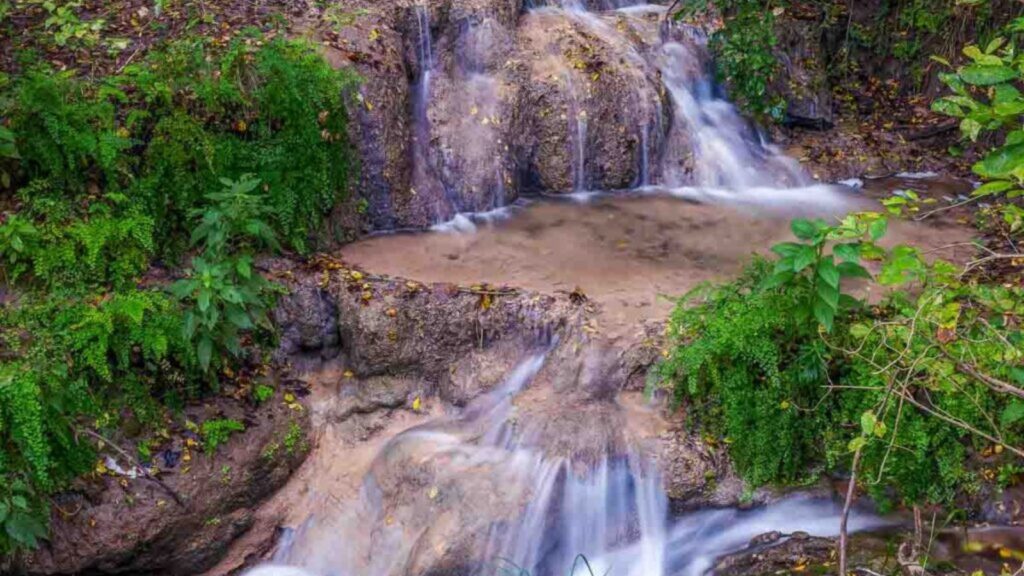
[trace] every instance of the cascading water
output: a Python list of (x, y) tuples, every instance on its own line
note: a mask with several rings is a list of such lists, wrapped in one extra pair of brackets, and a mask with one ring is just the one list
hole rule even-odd
[[(808, 184), (809, 180), (797, 163), (766, 144), (729, 102), (715, 96), (713, 83), (705, 65), (707, 59), (696, 53), (695, 47), (702, 48), (703, 38), (694, 31), (689, 31), (695, 42), (689, 45), (671, 41), (664, 43), (660, 49), (659, 64), (664, 84), (672, 99), (674, 130), (683, 130), (687, 138), (674, 139), (686, 143), (686, 149), (668, 149), (665, 154), (667, 165), (664, 169), (664, 184), (668, 186), (694, 185), (739, 190), (769, 186), (799, 186)], [(689, 153), (693, 154), (693, 176), (680, 172), (678, 159)]]
[[(536, 576), (590, 575), (578, 558), (583, 555), (595, 575), (650, 576), (698, 576), (705, 574), (719, 556), (743, 548), (752, 537), (773, 530), (784, 532), (804, 531), (826, 536), (838, 533), (840, 508), (833, 502), (797, 497), (755, 511), (715, 510), (672, 518), (658, 470), (635, 450), (609, 451), (589, 457), (548, 453), (544, 436), (528, 422), (521, 422), (518, 401), (551, 357), (550, 346), (523, 359), (501, 386), (470, 404), (462, 412), (407, 431), (391, 440), (376, 459), (356, 501), (327, 507), (324, 502), (306, 523), (281, 541), (273, 565), (254, 570), (249, 576), (394, 576), (442, 572), (478, 576), (491, 576), (511, 571)], [(883, 525), (883, 521), (854, 514), (849, 528), (854, 531)], [(621, 434), (614, 419), (592, 423)]]
[[(521, 414), (518, 402), (531, 392), (534, 379), (554, 357), (550, 352), (557, 343), (524, 358), (499, 387), (460, 410), (399, 434), (380, 451), (364, 480), (358, 499), (335, 506), (321, 505), (309, 519), (279, 543), (274, 565), (254, 571), (279, 576), (391, 576), (445, 573), (489, 576), (510, 570), (535, 576), (563, 576), (575, 566), (577, 574), (586, 574), (575, 561), (583, 554), (596, 575), (637, 576), (697, 576), (707, 573), (719, 556), (744, 548), (753, 536), (772, 530), (834, 536), (838, 531), (840, 510), (833, 502), (795, 497), (755, 511), (714, 510), (673, 517), (658, 469), (626, 434), (613, 415), (618, 406), (607, 400), (581, 399), (582, 404), (600, 402), (613, 414), (585, 424), (614, 439), (589, 452), (568, 452), (554, 447), (585, 431), (571, 428), (552, 434)], [(537, 10), (560, 11), (567, 20), (614, 45), (634, 73), (625, 80), (632, 92), (632, 110), (639, 110), (636, 181), (641, 186), (653, 183), (685, 195), (704, 189), (702, 198), (768, 194), (783, 186), (797, 192), (810, 181), (796, 164), (765, 143), (728, 102), (716, 96), (709, 72), (703, 38), (691, 30), (674, 29), (641, 50), (633, 43), (637, 33), (653, 29), (642, 17), (659, 9), (616, 0), (594, 4), (620, 10), (615, 25), (588, 11), (582, 0), (526, 3)], [(428, 117), (435, 57), (427, 6), (415, 6), (419, 71), (414, 104), (414, 183), (419, 187), (439, 185), (428, 160), (431, 125)], [(574, 83), (575, 71), (557, 67), (565, 84), (572, 187), (586, 191), (595, 175), (589, 174), (588, 129), (601, 130), (587, 115), (588, 88)], [(487, 56), (467, 49), (452, 73), (460, 93), (467, 95), (471, 118), (480, 115), (478, 102), (496, 102), (497, 85), (478, 62)], [(474, 142), (494, 142), (491, 130), (478, 130), (497, 105), (457, 133)], [(851, 531), (882, 525), (882, 521), (854, 514)], [(665, 88), (667, 106), (651, 81), (656, 77)], [(487, 165), (504, 182), (503, 164)], [(475, 25), (469, 25), (462, 38), (472, 44)], [(551, 391), (548, 404), (567, 402)], [(493, 202), (503, 203), (503, 192)]]
[[(417, 4), (413, 8), (416, 21), (416, 52), (419, 78), (413, 89), (412, 132), (412, 183), (414, 191), (421, 194), (438, 188), (440, 184), (430, 164), (430, 131), (429, 110), (431, 94), (431, 83), (435, 64), (429, 6)], [(436, 204), (433, 209), (436, 218), (446, 216), (449, 211), (448, 207)], [(435, 193), (430, 196), (437, 198), (441, 196)]]

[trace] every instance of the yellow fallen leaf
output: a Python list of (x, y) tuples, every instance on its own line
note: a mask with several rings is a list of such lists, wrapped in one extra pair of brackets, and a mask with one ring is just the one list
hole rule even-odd
[(284, 398), (285, 402), (290, 403), (294, 403), (296, 399), (296, 397), (291, 393), (285, 393)]
[(350, 370), (345, 370), (343, 373), (343, 377), (347, 379), (350, 379), (354, 377), (354, 373)]
[(420, 397), (418, 395), (414, 400), (412, 405), (412, 409), (417, 412), (421, 411), (422, 406), (422, 402)]
[(436, 499), (439, 495), (439, 491), (437, 487), (435, 486), (434, 486), (429, 489), (428, 494), (428, 498), (432, 500)]

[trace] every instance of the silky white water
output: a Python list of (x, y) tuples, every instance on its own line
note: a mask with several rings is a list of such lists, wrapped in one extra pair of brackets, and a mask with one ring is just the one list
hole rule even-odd
[[(626, 576), (695, 576), (707, 573), (719, 556), (742, 549), (756, 535), (770, 531), (830, 536), (838, 533), (840, 510), (834, 502), (796, 497), (753, 511), (714, 510), (673, 517), (657, 466), (644, 458), (612, 420), (585, 423), (616, 441), (599, 453), (560, 453), (549, 448), (565, 442), (544, 427), (522, 422), (516, 403), (549, 361), (551, 343), (526, 356), (499, 387), (460, 410), (398, 435), (382, 449), (364, 480), (358, 499), (320, 508), (279, 542), (273, 564), (251, 570), (252, 576), (415, 576), (440, 572), (484, 576), (510, 573), (537, 576), (563, 576), (567, 573)], [(849, 206), (847, 198), (832, 188), (814, 184), (796, 163), (765, 142), (760, 135), (716, 89), (711, 77), (703, 37), (695, 30), (672, 30), (651, 50), (643, 53), (630, 43), (623, 30), (591, 12), (582, 0), (526, 3), (531, 9), (564, 11), (570, 20), (622, 47), (622, 59), (637, 71), (632, 96), (648, 120), (635, 127), (638, 140), (637, 193), (659, 193), (691, 201), (736, 205), (756, 211), (791, 210), (796, 204), (839, 214)], [(419, 187), (441, 185), (429, 162), (429, 109), (434, 59), (428, 8), (419, 5), (415, 9), (419, 69), (414, 104), (414, 180)], [(592, 198), (588, 151), (589, 124), (582, 91), (566, 73), (569, 93), (566, 127), (574, 198)], [(472, 64), (483, 56), (467, 52), (463, 88), (485, 102), (496, 92), (491, 80)], [(603, 9), (617, 9), (630, 27), (659, 9), (628, 1), (609, 0), (596, 4)], [(473, 233), (477, 222), (509, 217), (508, 208), (471, 217), (461, 214), (434, 229)], [(854, 514), (849, 529), (856, 531), (884, 525), (880, 519)], [(665, 90), (667, 107), (646, 81), (656, 71)], [(468, 139), (485, 140), (492, 134), (463, 132)], [(505, 204), (503, 187), (491, 203), (496, 208)], [(493, 169), (500, 183), (504, 179), (500, 162)]]
[[(639, 576), (697, 576), (706, 572), (720, 555), (742, 549), (753, 536), (773, 530), (785, 533), (803, 531), (826, 537), (838, 533), (840, 507), (831, 501), (795, 497), (755, 511), (712, 510), (672, 518), (657, 469), (631, 450), (618, 454), (608, 453), (591, 460), (548, 455), (542, 446), (551, 439), (519, 421), (515, 402), (550, 359), (549, 345), (526, 357), (498, 388), (475, 401), (460, 412), (398, 435), (384, 448), (365, 480), (358, 500), (323, 508), (280, 542), (273, 564), (250, 571), (251, 576), (394, 576), (446, 571), (483, 576), (524, 572), (534, 576), (565, 576), (575, 564), (575, 574)], [(474, 546), (453, 566), (445, 553), (429, 551), (430, 546), (444, 550), (446, 542), (437, 540), (430, 532), (456, 518), (455, 526), (477, 532), (467, 539)], [(393, 475), (408, 484), (408, 468), (425, 465), (431, 471), (429, 483), (396, 487)], [(499, 513), (500, 504), (477, 501), (494, 496), (496, 490), (516, 495), (510, 508)], [(850, 528), (854, 531), (885, 525), (881, 520), (854, 514)], [(457, 531), (441, 531), (441, 535), (467, 537)], [(596, 428), (611, 423), (594, 421)], [(590, 567), (577, 560), (582, 555)]]

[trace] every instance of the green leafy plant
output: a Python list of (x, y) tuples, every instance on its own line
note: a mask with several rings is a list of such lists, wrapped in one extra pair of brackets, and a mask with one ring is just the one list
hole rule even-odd
[(30, 547), (35, 547), (40, 539), (45, 538), (47, 531), (45, 519), (38, 510), (33, 509), (37, 504), (37, 499), (30, 486), (19, 478), (5, 485), (0, 491), (0, 523), (7, 538), (0, 538), (0, 553), (10, 553), (15, 546)]
[(877, 214), (863, 213), (849, 216), (836, 226), (831, 226), (822, 220), (793, 220), (792, 231), (801, 242), (790, 242), (775, 245), (771, 250), (781, 257), (776, 261), (774, 273), (768, 283), (770, 287), (789, 285), (807, 293), (808, 297), (796, 311), (801, 321), (815, 320), (830, 332), (841, 305), (858, 306), (857, 300), (841, 295), (840, 283), (843, 278), (870, 278), (870, 273), (859, 263), (862, 257), (877, 257), (879, 250), (873, 243), (886, 234), (887, 221)]
[[(305, 249), (324, 217), (346, 191), (350, 168), (345, 97), (354, 80), (347, 72), (334, 70), (310, 44), (246, 32), (227, 45), (192, 37), (156, 45), (114, 77), (81, 77), (26, 60), (16, 75), (0, 74), (0, 188), (7, 194), (0, 229), (0, 269), (15, 298), (5, 301), (0, 328), (0, 554), (31, 546), (46, 533), (50, 496), (95, 467), (100, 444), (91, 442), (92, 434), (117, 438), (121, 427), (140, 428), (145, 435), (165, 426), (168, 409), (210, 392), (217, 380), (212, 369), (231, 362), (245, 344), (260, 344), (276, 289), (253, 270), (255, 253), (278, 248), (277, 238), (284, 238), (290, 248)], [(65, 31), (68, 47), (86, 46), (91, 38), (74, 30), (75, 4), (52, 5), (50, 31)], [(176, 299), (162, 285), (160, 278), (189, 252), (195, 256), (185, 278), (175, 285)], [(234, 424), (208, 425), (208, 449), (212, 450), (237, 429)], [(141, 455), (151, 447), (144, 442), (136, 444)]]
[[(836, 223), (797, 221), (792, 228), (801, 241), (775, 246), (775, 261), (756, 260), (737, 281), (702, 290), (678, 304), (668, 327), (669, 338), (676, 344), (658, 370), (661, 378), (689, 408), (694, 422), (727, 445), (739, 471), (753, 484), (796, 482), (819, 471), (859, 467), (859, 481), (879, 502), (946, 503), (977, 490), (979, 478), (995, 478), (1005, 466), (1018, 466), (1024, 453), (1024, 335), (1017, 320), (1024, 312), (1024, 292), (1018, 287), (981, 285), (963, 280), (963, 271), (939, 259), (929, 263), (919, 249), (900, 245), (886, 251), (876, 244), (886, 229), (883, 216), (865, 212)], [(876, 282), (891, 289), (883, 301), (871, 307), (840, 291), (838, 307), (833, 285), (845, 276), (837, 270), (841, 264), (855, 264), (859, 260), (875, 260), (882, 266)], [(846, 278), (866, 277), (866, 269), (847, 265)], [(904, 203), (892, 200), (889, 207), (897, 212)]]
[(203, 440), (204, 451), (211, 454), (215, 453), (220, 446), (227, 442), (232, 434), (245, 431), (245, 425), (237, 420), (231, 419), (214, 419), (203, 422), (200, 429)]
[(729, 87), (732, 98), (743, 110), (762, 120), (782, 121), (785, 110), (785, 104), (781, 97), (771, 91), (771, 85), (780, 69), (780, 64), (773, 51), (777, 43), (774, 29), (777, 10), (781, 4), (770, 0), (698, 0), (685, 3), (676, 18), (682, 19), (707, 13), (712, 5), (723, 17), (723, 27), (714, 31), (710, 39), (710, 47), (715, 57), (715, 63), (718, 79)]
[(185, 279), (180, 280), (171, 287), (171, 292), (185, 303), (184, 334), (186, 339), (195, 343), (198, 361), (204, 370), (210, 369), (214, 353), (238, 356), (242, 353), (240, 332), (257, 328), (272, 329), (267, 313), (273, 302), (275, 290), (273, 285), (253, 270), (252, 253), (234, 254), (241, 250), (250, 250), (257, 246), (277, 247), (276, 238), (271, 228), (260, 218), (268, 212), (261, 196), (252, 194), (261, 184), (251, 175), (245, 175), (239, 180), (222, 179), (223, 191), (209, 194), (210, 208), (193, 212), (199, 222), (192, 236), (193, 243), (202, 247), (202, 256), (195, 257)]
[(1011, 202), (1024, 195), (1024, 95), (1020, 92), (1024, 84), (1024, 59), (1017, 55), (1014, 45), (1003, 38), (996, 38), (983, 48), (972, 45), (965, 48), (964, 53), (970, 60), (969, 64), (959, 67), (953, 72), (941, 75), (941, 79), (953, 93), (934, 102), (933, 110), (962, 120), (959, 127), (965, 137), (976, 142), (983, 133), (1005, 133), (1002, 143), (987, 153), (972, 169), (986, 182), (973, 193), (976, 198), (1004, 199), (999, 209), (1011, 233), (1020, 233), (1024, 228), (1024, 212), (1017, 203)]
[(73, 43), (80, 43), (86, 46), (91, 46), (95, 44), (105, 24), (103, 19), (97, 18), (87, 21), (82, 21), (77, 12), (82, 6), (81, 2), (68, 2), (58, 3), (52, 0), (33, 1), (48, 12), (43, 27), (52, 34), (53, 42), (58, 46), (63, 47)]
[(253, 398), (256, 403), (260, 404), (264, 403), (274, 396), (275, 391), (273, 387), (263, 384), (257, 384), (253, 390)]
[(37, 244), (39, 233), (32, 223), (16, 215), (7, 218), (0, 227), (0, 259), (3, 263), (0, 280), (5, 282), (15, 281), (22, 274), (30, 269), (33, 255)]

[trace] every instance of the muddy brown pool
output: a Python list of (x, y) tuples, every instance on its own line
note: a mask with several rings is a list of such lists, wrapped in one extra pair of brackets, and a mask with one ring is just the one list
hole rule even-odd
[[(672, 300), (703, 282), (732, 278), (755, 253), (766, 253), (773, 244), (792, 239), (788, 224), (794, 216), (837, 217), (847, 211), (881, 208), (876, 199), (886, 188), (903, 189), (908, 182), (890, 181), (874, 185), (871, 191), (843, 193), (844, 206), (841, 210), (834, 202), (820, 203), (810, 194), (805, 202), (781, 207), (744, 203), (731, 205), (697, 202), (664, 195), (607, 195), (580, 201), (539, 199), (508, 211), (502, 218), (476, 224), (475, 231), (436, 231), (382, 235), (345, 247), (340, 253), (347, 262), (379, 273), (435, 282), (505, 285), (546, 293), (581, 290), (602, 308), (602, 329), (610, 333), (637, 329), (638, 321), (664, 319), (672, 306)], [(921, 222), (893, 222), (887, 243), (910, 243), (948, 259), (963, 259), (970, 254), (971, 229), (951, 215), (944, 215)], [(923, 191), (948, 191), (949, 183), (939, 187), (910, 182)]]

